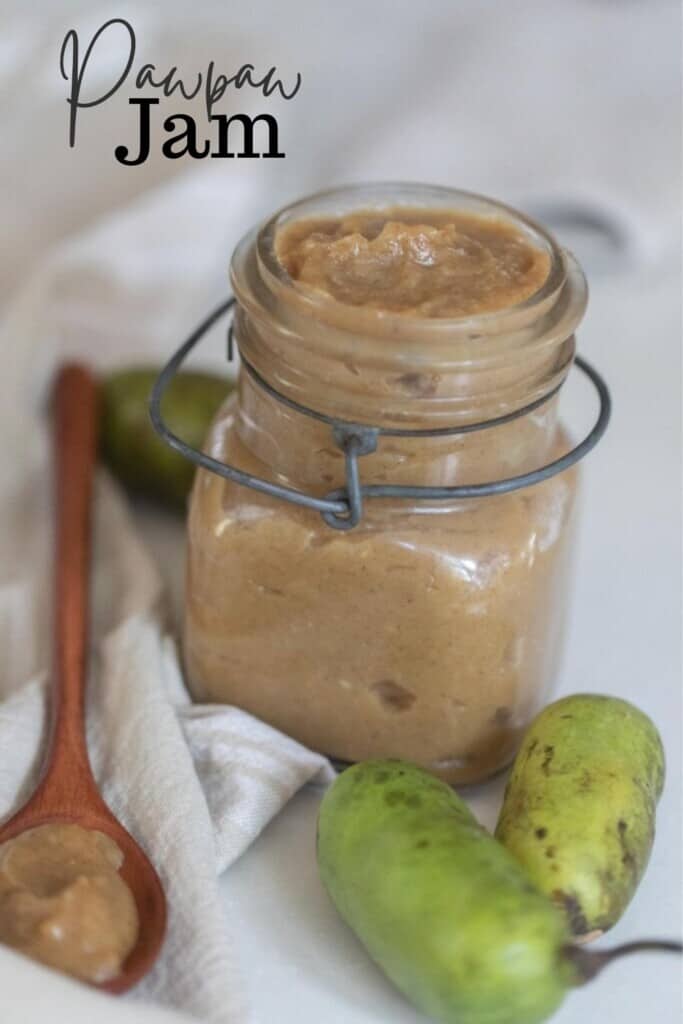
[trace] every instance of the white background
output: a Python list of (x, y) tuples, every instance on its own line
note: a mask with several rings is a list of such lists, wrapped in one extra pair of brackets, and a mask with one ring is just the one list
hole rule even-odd
[[(562, 2), (320, 3), (86, 3), (3, 3), (0, 43), (0, 323), (6, 327), (2, 343), (16, 345), (17, 405), (1, 410), (0, 425), (20, 439), (21, 405), (39, 400), (46, 338), (103, 366), (166, 353), (205, 307), (223, 294), (228, 254), (243, 229), (291, 197), (340, 181), (387, 178), (427, 180), (487, 192), (545, 215), (586, 265), (592, 296), (578, 346), (607, 375), (616, 405), (609, 434), (585, 464), (582, 521), (567, 653), (557, 692), (588, 690), (624, 695), (652, 715), (662, 733), (670, 764), (652, 861), (638, 894), (609, 941), (681, 933), (680, 238), (680, 111), (678, 3), (577, 0)], [(263, 1021), (281, 1024), (379, 1024), (422, 1019), (394, 993), (332, 911), (317, 878), (314, 856), (315, 815), (320, 793), (309, 789), (294, 800), (223, 880), (226, 914), (238, 945), (252, 1000)], [(155, 159), (135, 171), (113, 163), (113, 146), (132, 137), (124, 99), (81, 114), (77, 149), (67, 150), (65, 87), (55, 70), (64, 31), (78, 23), (84, 36), (113, 14), (128, 16), (137, 29), (143, 58), (197, 72), (210, 58), (232, 71), (245, 61), (303, 74), (304, 84), (296, 101), (276, 104), (287, 160), (194, 165)], [(555, 1019), (560, 1024), (680, 1020), (681, 967), (668, 958), (642, 957), (615, 965), (588, 989), (571, 995)], [(182, 529), (144, 510), (139, 521), (177, 589), (182, 569)], [(576, 433), (588, 427), (595, 407), (587, 386), (575, 379), (567, 385), (563, 408)], [(39, 293), (42, 305), (32, 337), (11, 336), (13, 310)], [(466, 793), (486, 824), (494, 824), (503, 781)], [(576, 221), (604, 217), (619, 239)]]

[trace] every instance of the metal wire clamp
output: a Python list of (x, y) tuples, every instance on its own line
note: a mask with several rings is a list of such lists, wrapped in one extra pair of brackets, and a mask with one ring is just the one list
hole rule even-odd
[[(167, 444), (195, 464), (232, 482), (319, 512), (330, 527), (339, 530), (353, 529), (362, 519), (364, 498), (384, 498), (438, 501), (457, 500), (503, 494), (539, 483), (568, 469), (593, 449), (605, 432), (611, 415), (611, 400), (609, 390), (602, 376), (583, 358), (575, 356), (574, 364), (593, 384), (599, 399), (599, 412), (593, 427), (583, 440), (563, 456), (535, 470), (505, 479), (480, 484), (438, 487), (395, 485), (361, 485), (358, 458), (375, 451), (381, 436), (433, 437), (462, 434), (498, 426), (528, 414), (549, 400), (560, 387), (519, 410), (491, 420), (463, 426), (418, 430), (379, 427), (355, 422), (345, 422), (298, 403), (277, 391), (242, 357), (242, 364), (255, 382), (273, 398), (293, 410), (330, 426), (334, 442), (345, 456), (346, 485), (320, 498), (252, 475), (220, 461), (190, 446), (170, 430), (162, 418), (161, 403), (166, 389), (186, 358), (213, 326), (231, 310), (236, 300), (232, 297), (220, 304), (192, 333), (165, 365), (155, 382), (150, 396), (149, 411), (154, 429)], [(228, 333), (228, 353), (232, 352), (233, 337), (231, 324)]]

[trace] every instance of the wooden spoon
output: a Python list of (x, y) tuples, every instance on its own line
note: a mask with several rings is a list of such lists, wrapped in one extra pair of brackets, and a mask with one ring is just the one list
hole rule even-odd
[(91, 544), (91, 504), (97, 444), (97, 384), (85, 367), (68, 364), (59, 371), (54, 390), (54, 450), (56, 513), (56, 564), (51, 716), (49, 737), (40, 782), (30, 799), (0, 830), (0, 843), (17, 836), (20, 832), (50, 823), (73, 824), (105, 833), (118, 845), (125, 857), (119, 873), (134, 895), (140, 922), (139, 939), (118, 976), (96, 987), (119, 994), (137, 983), (150, 969), (158, 955), (164, 936), (166, 923), (166, 901), (157, 873), (143, 851), (110, 811), (99, 793), (90, 766), (85, 739), (85, 700), (88, 622), (88, 587)]

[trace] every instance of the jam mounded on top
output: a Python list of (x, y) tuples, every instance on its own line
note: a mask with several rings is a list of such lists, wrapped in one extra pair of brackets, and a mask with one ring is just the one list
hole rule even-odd
[(424, 317), (465, 317), (498, 311), (518, 305), (537, 292), (549, 276), (550, 255), (531, 243), (512, 223), (458, 211), (398, 207), (382, 211), (360, 210), (336, 219), (305, 219), (283, 226), (276, 234), (275, 247), (278, 260), (297, 284), (348, 305)]

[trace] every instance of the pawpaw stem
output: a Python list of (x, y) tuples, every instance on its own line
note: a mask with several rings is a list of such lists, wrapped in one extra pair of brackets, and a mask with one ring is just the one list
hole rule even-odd
[(604, 951), (589, 950), (578, 946), (571, 946), (565, 947), (564, 953), (567, 959), (577, 968), (579, 976), (577, 984), (582, 984), (593, 979), (607, 966), (615, 960), (627, 955), (644, 952), (667, 952), (683, 954), (683, 946), (682, 942), (662, 940), (642, 940), (630, 942)]

